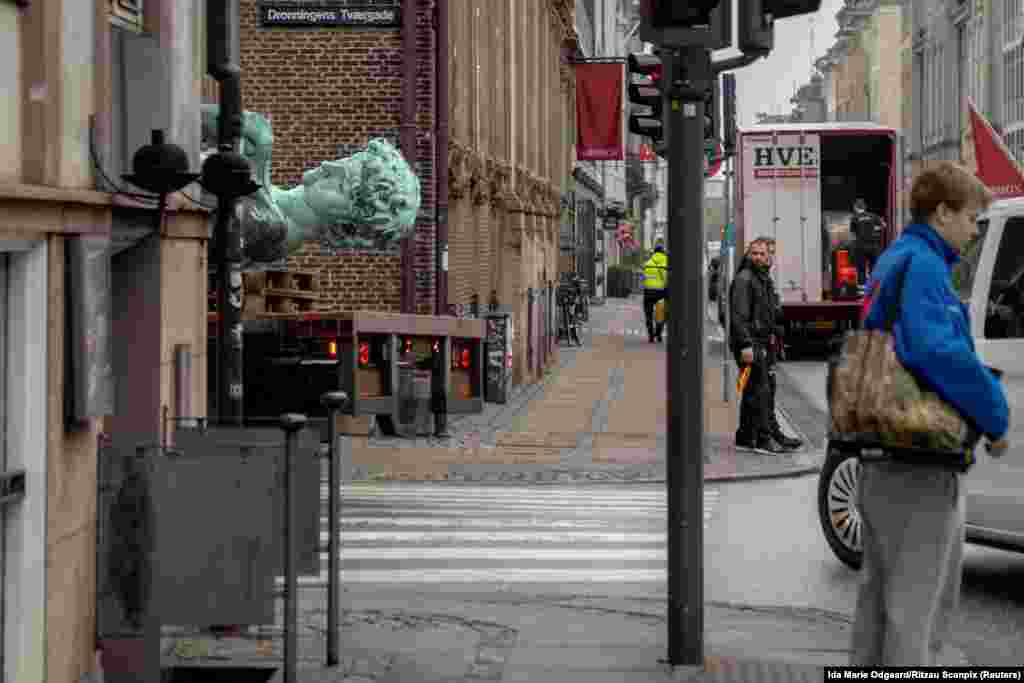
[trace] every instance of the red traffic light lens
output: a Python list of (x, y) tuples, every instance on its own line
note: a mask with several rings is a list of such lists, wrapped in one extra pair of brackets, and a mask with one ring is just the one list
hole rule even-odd
[(363, 366), (369, 365), (369, 346), (368, 342), (360, 342), (359, 347), (359, 364)]

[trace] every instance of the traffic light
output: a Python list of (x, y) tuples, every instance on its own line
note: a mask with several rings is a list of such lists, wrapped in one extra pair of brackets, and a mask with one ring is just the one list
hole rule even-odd
[(768, 54), (773, 48), (774, 21), (817, 12), (820, 8), (821, 0), (738, 0), (738, 34), (737, 47), (746, 54)]
[(783, 19), (807, 14), (817, 12), (820, 8), (821, 0), (762, 0), (765, 12), (772, 15), (773, 19)]
[[(660, 141), (663, 136), (661, 80), (664, 66), (659, 56), (640, 53), (631, 53), (628, 58), (628, 72), (629, 82), (627, 90), (630, 102), (635, 105), (630, 111), (628, 129), (632, 133), (648, 137), (654, 142)], [(634, 80), (634, 76), (640, 77), (639, 83)]]
[[(719, 4), (720, 0), (703, 0), (680, 2), (676, 0), (641, 0), (640, 7), (640, 14), (644, 22), (656, 29), (675, 27), (682, 27), (705, 26), (711, 23), (711, 13)], [(726, 0), (727, 5), (732, 0)]]
[(725, 72), (722, 76), (722, 137), (724, 150), (728, 156), (735, 151), (736, 137), (736, 95), (735, 74)]
[(641, 0), (640, 10), (641, 22), (639, 34), (643, 41), (659, 44), (698, 45), (711, 49), (724, 49), (732, 46), (732, 0), (707, 0), (695, 2), (684, 2), (677, 0)]
[(737, 47), (746, 54), (759, 54), (764, 55), (772, 52), (774, 32), (773, 16), (768, 14), (765, 5), (765, 0), (739, 0), (739, 13), (737, 25)]
[(712, 81), (705, 93), (704, 124), (704, 140), (712, 140), (720, 138), (718, 133), (720, 117), (719, 106), (719, 82), (716, 76)]

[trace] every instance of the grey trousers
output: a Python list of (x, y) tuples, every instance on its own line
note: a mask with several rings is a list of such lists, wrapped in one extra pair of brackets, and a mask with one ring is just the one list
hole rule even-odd
[(931, 666), (950, 633), (960, 594), (964, 536), (964, 503), (959, 473), (942, 468), (890, 462), (862, 462), (858, 503), (863, 519), (863, 560), (852, 640), (850, 664), (856, 666)]

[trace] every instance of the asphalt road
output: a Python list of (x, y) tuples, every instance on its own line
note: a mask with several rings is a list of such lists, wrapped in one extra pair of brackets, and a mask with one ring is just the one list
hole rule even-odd
[[(816, 512), (816, 476), (797, 479), (741, 483), (722, 486), (714, 526), (707, 536), (706, 567), (716, 568), (709, 573), (708, 598), (768, 605), (785, 604), (818, 608), (852, 615), (857, 588), (857, 573), (846, 568), (831, 552), (823, 538)], [(968, 545), (965, 557), (959, 627), (956, 632), (956, 643), (974, 664), (999, 665), (1024, 665), (1024, 554)], [(824, 412), (827, 408), (824, 362), (786, 362), (781, 369), (810, 402)], [(720, 524), (728, 527), (728, 535), (713, 533)]]

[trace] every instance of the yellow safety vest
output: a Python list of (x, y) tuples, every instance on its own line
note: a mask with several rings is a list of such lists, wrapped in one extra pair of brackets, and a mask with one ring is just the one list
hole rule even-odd
[(644, 275), (643, 287), (646, 289), (658, 290), (667, 288), (667, 280), (668, 258), (666, 254), (662, 252), (654, 252), (645, 264), (643, 269)]

